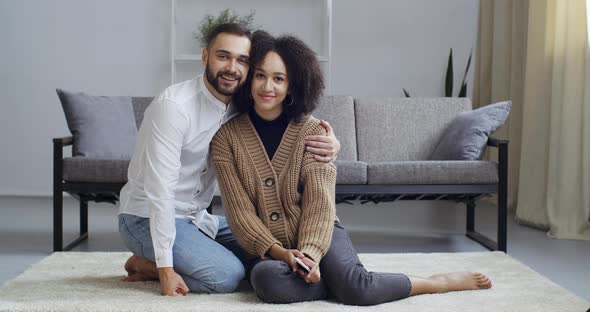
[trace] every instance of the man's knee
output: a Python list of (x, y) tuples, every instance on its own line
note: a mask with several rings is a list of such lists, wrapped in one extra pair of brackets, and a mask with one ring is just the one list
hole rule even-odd
[(244, 279), (245, 275), (245, 271), (243, 266), (239, 260), (235, 261), (229, 262), (222, 264), (215, 263), (206, 268), (202, 268), (196, 271), (192, 274), (185, 281), (187, 285), (192, 292), (221, 293), (230, 293), (235, 291), (239, 285), (240, 281)]
[(226, 267), (221, 269), (216, 275), (217, 279), (211, 282), (212, 289), (214, 289), (214, 293), (230, 293), (235, 291), (239, 285), (239, 284), (245, 277), (245, 271), (244, 267), (241, 262), (237, 261), (238, 262)]

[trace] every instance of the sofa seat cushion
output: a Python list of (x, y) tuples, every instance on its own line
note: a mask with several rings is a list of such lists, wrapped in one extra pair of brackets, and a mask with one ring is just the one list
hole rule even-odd
[(497, 162), (491, 161), (397, 161), (395, 162), (378, 162), (368, 163), (368, 184), (390, 184), (394, 185), (409, 184), (493, 184), (498, 183)]
[(337, 168), (337, 173), (336, 184), (367, 184), (367, 165), (365, 162), (355, 161), (335, 160), (335, 164)]
[[(63, 160), (63, 179), (68, 182), (108, 182), (123, 183), (127, 182), (127, 171), (130, 160), (115, 160), (95, 159), (83, 157), (70, 157)], [(335, 163), (337, 167), (337, 184), (366, 184), (367, 180), (367, 164), (363, 162), (351, 161), (343, 161), (337, 160)]]
[(70, 157), (63, 160), (63, 179), (68, 182), (100, 182), (123, 183), (127, 182), (127, 171), (130, 160), (108, 159), (96, 159), (84, 157)]

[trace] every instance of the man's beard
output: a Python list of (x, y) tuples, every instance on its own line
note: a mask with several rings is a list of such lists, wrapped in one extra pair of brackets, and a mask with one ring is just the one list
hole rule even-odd
[[(210, 70), (210, 68), (207, 64), (205, 71), (205, 75), (208, 81), (219, 94), (226, 96), (233, 96), (237, 91), (241, 85), (242, 80), (241, 76), (235, 75), (228, 71), (219, 72), (215, 76)], [(236, 79), (237, 84), (233, 87), (229, 88), (224, 88), (221, 84), (219, 80), (221, 75), (236, 76), (237, 80)]]

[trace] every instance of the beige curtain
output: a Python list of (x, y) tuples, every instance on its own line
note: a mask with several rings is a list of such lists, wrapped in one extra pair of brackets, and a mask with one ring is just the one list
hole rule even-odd
[[(503, 0), (481, 0), (480, 7), (479, 28), (477, 54), (478, 54), (475, 72), (473, 103), (474, 108), (505, 100), (512, 100), (512, 106), (510, 114), (504, 125), (494, 133), (494, 137), (510, 139), (509, 150), (509, 177), (508, 186), (509, 196), (508, 201), (509, 209), (514, 211), (518, 197), (518, 175), (520, 164), (524, 82), (527, 32), (528, 0), (519, 1)], [(487, 159), (497, 160), (497, 149), (488, 149)]]
[(474, 94), (474, 105), (480, 106), (503, 99), (512, 99), (513, 105), (510, 118), (505, 126), (495, 136), (510, 138), (510, 172), (509, 186), (511, 207), (516, 209), (516, 219), (523, 223), (546, 229), (551, 237), (570, 239), (590, 239), (590, 54), (587, 25), (586, 0), (535, 0), (531, 1), (509, 0), (483, 0), (480, 5), (480, 33), (478, 45), (479, 53)]

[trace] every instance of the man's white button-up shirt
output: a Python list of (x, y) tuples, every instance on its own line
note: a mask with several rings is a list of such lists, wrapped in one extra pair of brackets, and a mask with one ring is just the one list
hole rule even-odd
[(215, 176), (210, 163), (209, 146), (214, 135), (223, 124), (237, 114), (232, 105), (227, 105), (215, 98), (205, 86), (203, 74), (194, 79), (170, 86), (156, 98), (146, 109), (128, 171), (128, 181), (121, 191), (119, 212), (149, 218), (151, 236), (153, 243), (157, 267), (173, 267), (172, 250), (175, 239), (175, 218), (190, 218), (201, 231), (212, 238), (216, 236), (218, 229), (218, 219), (205, 211), (213, 197), (217, 185)]

